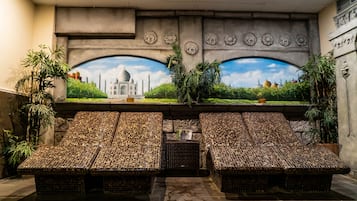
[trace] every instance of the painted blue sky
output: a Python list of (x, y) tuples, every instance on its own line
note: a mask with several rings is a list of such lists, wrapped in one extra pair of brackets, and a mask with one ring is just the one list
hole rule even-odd
[(262, 84), (265, 80), (269, 80), (272, 83), (276, 83), (280, 84), (286, 81), (297, 80), (301, 72), (297, 67), (287, 63), (281, 61), (264, 58), (242, 58), (225, 62), (220, 65), (221, 69), (221, 81), (224, 83), (233, 87), (257, 87), (259, 82)]
[(101, 76), (101, 90), (105, 91), (104, 83), (106, 79), (108, 91), (109, 83), (114, 81), (118, 76), (119, 72), (124, 68), (131, 74), (131, 76), (138, 86), (138, 95), (142, 95), (142, 80), (144, 83), (144, 92), (148, 91), (148, 77), (150, 74), (150, 88), (154, 88), (164, 83), (171, 83), (171, 78), (169, 72), (165, 65), (159, 62), (152, 60), (138, 57), (124, 56), (115, 56), (111, 57), (102, 58), (98, 59), (84, 63), (74, 68), (71, 72), (77, 72), (77, 71), (81, 73), (82, 81), (86, 81), (88, 78), (88, 82), (92, 82), (96, 83), (96, 86), (99, 86), (99, 73)]

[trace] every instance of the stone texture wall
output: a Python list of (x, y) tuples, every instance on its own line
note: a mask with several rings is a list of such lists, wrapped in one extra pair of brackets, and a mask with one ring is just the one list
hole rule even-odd
[(357, 112), (357, 54), (357, 17), (356, 13), (357, 7), (357, 3), (356, 3), (346, 10), (340, 13), (335, 17), (335, 21), (338, 28), (335, 32), (330, 35), (331, 41), (334, 48), (333, 56), (336, 58), (336, 71), (338, 115), (340, 154), (340, 158), (352, 168), (351, 174), (357, 177)]
[[(298, 66), (304, 65), (311, 54), (319, 54), (319, 40), (317, 15), (309, 14), (246, 13), (232, 12), (197, 11), (135, 11), (131, 9), (79, 8), (56, 8), (56, 21), (57, 45), (65, 47), (67, 60), (71, 66), (75, 66), (86, 61), (106, 56), (121, 55), (129, 55), (150, 58), (165, 63), (167, 58), (172, 52), (172, 44), (177, 43), (181, 46), (184, 64), (188, 70), (193, 69), (198, 62), (217, 60), (222, 61), (243, 57), (267, 57), (285, 61)], [(55, 97), (57, 101), (65, 100), (65, 83), (58, 80), (55, 91)], [(102, 24), (93, 27), (92, 23), (79, 23), (87, 20)], [(120, 20), (118, 16), (127, 16)], [(71, 20), (74, 16), (77, 20)]]
[(0, 91), (0, 126), (0, 178), (2, 178), (6, 176), (8, 176), (7, 173), (5, 165), (5, 159), (2, 153), (3, 148), (4, 144), (4, 136), (3, 131), (4, 129), (9, 130), (14, 130), (16, 134), (20, 134), (24, 132), (24, 131), (21, 125), (19, 117), (17, 111), (19, 107), (20, 104), (24, 103), (27, 99), (26, 97), (20, 96), (14, 93), (5, 91)]

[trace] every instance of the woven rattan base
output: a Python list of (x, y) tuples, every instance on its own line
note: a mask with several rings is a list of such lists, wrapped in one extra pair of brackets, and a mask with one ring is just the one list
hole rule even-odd
[(220, 192), (231, 193), (247, 193), (266, 192), (273, 187), (278, 186), (279, 186), (279, 182), (281, 181), (282, 176), (280, 175), (221, 175), (216, 173), (212, 175), (213, 180), (217, 186), (222, 191)]
[(154, 179), (154, 177), (150, 176), (138, 176), (131, 175), (127, 176), (104, 176), (103, 179), (103, 188), (104, 192), (117, 193), (143, 193), (150, 194), (151, 192), (152, 187)]
[(36, 191), (38, 196), (46, 195), (65, 194), (84, 196), (85, 194), (85, 176), (71, 175), (70, 176), (66, 175), (35, 175)]
[(304, 191), (305, 192), (321, 192), (325, 191), (326, 192), (330, 191), (331, 186), (332, 176), (331, 174), (327, 175), (314, 175), (308, 174), (310, 175), (287, 175), (285, 179), (285, 184), (284, 188), (289, 191), (300, 192)]

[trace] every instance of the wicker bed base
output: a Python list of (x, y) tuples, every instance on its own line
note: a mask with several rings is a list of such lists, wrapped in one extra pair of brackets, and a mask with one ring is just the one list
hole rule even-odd
[(221, 191), (221, 192), (230, 193), (247, 193), (266, 192), (273, 187), (278, 186), (281, 181), (282, 177), (281, 175), (221, 175), (216, 173), (211, 175), (213, 180), (217, 186)]
[(66, 194), (76, 196), (84, 196), (85, 194), (86, 188), (85, 183), (85, 176), (77, 175), (35, 175), (36, 191), (38, 196), (52, 195), (61, 194)]
[(137, 193), (150, 194), (153, 185), (154, 177), (150, 175), (148, 176), (142, 175), (138, 176), (130, 175), (128, 176), (103, 176), (103, 188), (104, 192), (117, 193)]
[(326, 192), (330, 191), (332, 178), (332, 174), (322, 175), (318, 175), (307, 174), (303, 175), (287, 175), (285, 178), (284, 188), (289, 191), (300, 192)]

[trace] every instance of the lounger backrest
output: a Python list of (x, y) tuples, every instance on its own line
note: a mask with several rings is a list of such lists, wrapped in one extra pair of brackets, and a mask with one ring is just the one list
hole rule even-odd
[(240, 113), (231, 113), (228, 112), (224, 113), (200, 113), (200, 121), (202, 129), (202, 133), (204, 141), (207, 147), (214, 146), (228, 146), (233, 148), (238, 147), (245, 147), (250, 146), (254, 144), (243, 122), (242, 117)]
[(249, 133), (253, 140), (257, 144), (280, 144), (295, 143), (299, 145), (302, 144), (294, 133), (288, 122), (282, 113), (270, 112), (246, 112), (242, 114), (244, 122), (247, 126)]
[(118, 120), (119, 116), (119, 112), (99, 112), (78, 112), (75, 116), (70, 126), (62, 140), (59, 146), (85, 146), (89, 145), (102, 146), (107, 146), (111, 144), (114, 135)]
[(162, 113), (156, 112), (123, 112), (121, 114), (114, 138), (112, 143), (112, 147), (121, 146), (137, 146), (148, 145), (157, 147), (161, 147), (162, 139), (162, 131), (163, 117)]

